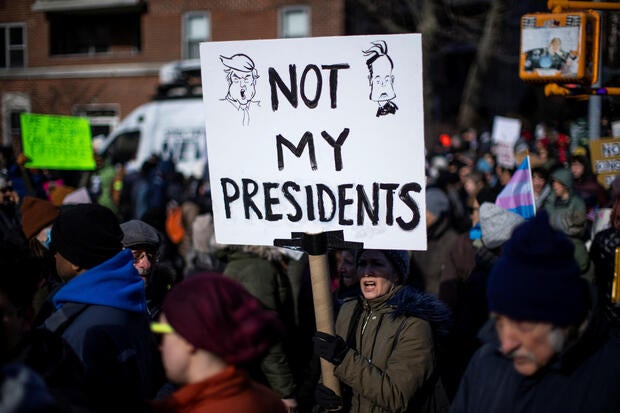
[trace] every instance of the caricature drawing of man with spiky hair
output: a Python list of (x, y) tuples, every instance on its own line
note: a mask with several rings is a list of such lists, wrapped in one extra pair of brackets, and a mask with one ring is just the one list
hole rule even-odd
[(253, 103), (260, 106), (260, 101), (254, 100), (256, 92), (256, 80), (259, 76), (252, 59), (248, 56), (244, 54), (236, 54), (229, 57), (220, 55), (220, 59), (225, 68), (226, 78), (228, 82), (228, 92), (226, 96), (223, 100), (230, 102), (235, 108), (243, 113), (242, 125), (247, 126), (250, 122), (250, 107)]
[(393, 87), (394, 79), (392, 72), (394, 65), (392, 60), (388, 54), (387, 42), (379, 40), (370, 43), (373, 45), (362, 53), (366, 56), (370, 56), (366, 62), (369, 72), (370, 95), (369, 99), (378, 103), (377, 117), (395, 113), (398, 108), (396, 104), (392, 102), (396, 95)]

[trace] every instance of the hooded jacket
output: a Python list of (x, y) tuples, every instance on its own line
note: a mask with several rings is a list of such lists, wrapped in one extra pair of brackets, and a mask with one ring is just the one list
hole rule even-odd
[(129, 410), (142, 408), (144, 399), (153, 397), (163, 382), (163, 371), (156, 345), (148, 324), (143, 280), (133, 266), (133, 255), (129, 249), (120, 252), (110, 259), (88, 270), (69, 281), (55, 295), (52, 300), (57, 310), (45, 321), (44, 328), (61, 335), (83, 363), (87, 385), (93, 404), (103, 411), (111, 408), (118, 410), (118, 400), (124, 400), (124, 405)]
[(586, 212), (586, 205), (579, 195), (575, 194), (573, 186), (573, 178), (571, 172), (563, 167), (553, 172), (551, 176), (553, 181), (557, 181), (558, 182), (568, 189), (569, 195), (568, 199), (565, 200), (558, 198), (554, 191), (551, 191), (544, 204), (544, 208), (548, 213), (550, 217), (557, 212), (566, 210)]
[[(218, 257), (227, 262), (223, 272), (243, 285), (249, 293), (256, 297), (267, 310), (276, 312), (279, 318), (289, 330), (293, 323), (294, 310), (291, 284), (281, 263), (283, 255), (276, 247), (254, 246), (226, 246), (222, 245), (218, 251)], [(285, 398), (293, 398), (296, 391), (296, 386), (293, 373), (287, 352), (287, 341), (281, 341), (272, 346), (262, 360), (258, 368), (253, 369), (252, 375), (255, 380), (267, 385)]]
[(336, 334), (344, 338), (350, 348), (334, 372), (340, 381), (352, 389), (351, 412), (440, 412), (448, 410), (448, 401), (437, 371), (435, 335), (447, 333), (449, 314), (447, 308), (436, 298), (409, 286), (398, 286), (390, 293), (371, 300), (360, 298), (347, 301), (339, 312), (336, 324)]

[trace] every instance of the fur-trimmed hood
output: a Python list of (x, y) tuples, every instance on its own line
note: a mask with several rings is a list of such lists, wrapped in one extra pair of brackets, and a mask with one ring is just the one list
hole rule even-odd
[(387, 301), (386, 305), (394, 307), (394, 311), (391, 313), (392, 317), (405, 316), (413, 316), (424, 320), (430, 323), (436, 334), (443, 336), (449, 333), (451, 326), (451, 315), (450, 311), (446, 305), (433, 295), (423, 292), (411, 286), (404, 286), (395, 292), (393, 296)]

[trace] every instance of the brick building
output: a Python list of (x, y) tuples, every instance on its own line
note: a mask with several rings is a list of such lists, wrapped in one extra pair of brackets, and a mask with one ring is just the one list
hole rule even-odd
[(20, 141), (19, 114), (23, 112), (86, 116), (90, 119), (94, 135), (105, 134), (133, 109), (151, 99), (159, 82), (160, 68), (167, 63), (198, 58), (198, 44), (202, 41), (214, 41), (313, 36), (332, 36), (344, 34), (344, 0), (182, 0), (21, 0), (17, 1), (0, 1), (0, 146), (7, 146)]

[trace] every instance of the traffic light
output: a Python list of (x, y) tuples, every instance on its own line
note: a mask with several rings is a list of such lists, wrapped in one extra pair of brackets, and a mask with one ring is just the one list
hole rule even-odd
[(581, 98), (586, 98), (591, 95), (596, 95), (600, 96), (609, 95), (617, 96), (620, 95), (620, 88), (616, 87), (589, 87), (588, 85), (580, 84), (574, 84), (564, 83), (560, 84), (554, 83), (549, 83), (545, 85), (544, 91), (546, 96), (561, 96)]
[(521, 21), (521, 40), (519, 74), (523, 81), (594, 84), (597, 80), (598, 66), (599, 62), (600, 18), (599, 14), (591, 10), (556, 13), (537, 13), (523, 15)]

